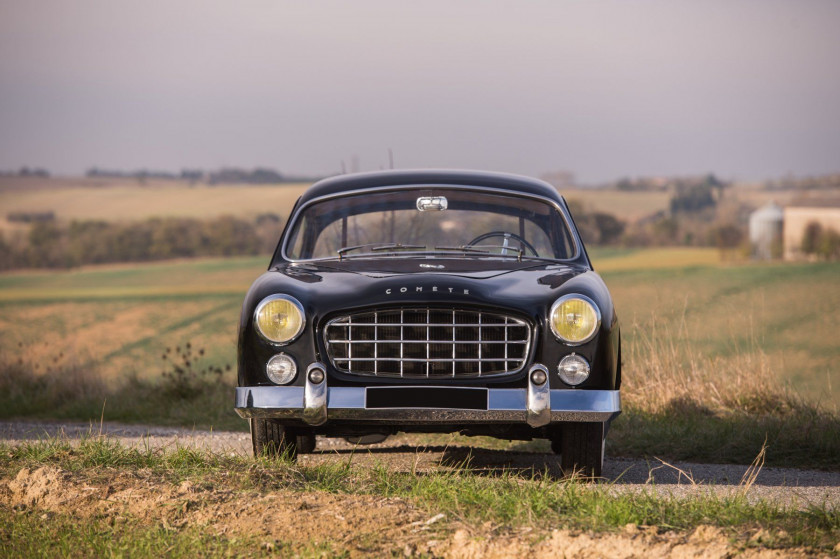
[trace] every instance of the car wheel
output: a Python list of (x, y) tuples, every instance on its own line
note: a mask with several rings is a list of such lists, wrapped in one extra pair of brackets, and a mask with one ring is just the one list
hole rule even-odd
[(596, 478), (601, 477), (603, 463), (605, 435), (604, 424), (599, 422), (578, 422), (561, 425), (560, 441), (552, 440), (552, 450), (559, 450), (561, 455), (561, 468), (565, 475), (580, 474), (588, 478)]
[(308, 454), (312, 453), (315, 449), (316, 445), (316, 439), (315, 435), (311, 434), (299, 434), (296, 438), (297, 454)]
[(291, 460), (295, 460), (298, 450), (298, 437), (292, 435), (286, 427), (273, 420), (252, 418), (250, 422), (250, 426), (253, 450), (255, 457), (265, 456), (276, 457), (284, 456)]

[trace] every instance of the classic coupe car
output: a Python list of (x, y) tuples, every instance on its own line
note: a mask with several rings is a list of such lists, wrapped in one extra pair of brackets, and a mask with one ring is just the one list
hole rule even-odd
[(316, 435), (371, 442), (399, 432), (455, 432), (514, 440), (549, 439), (564, 472), (579, 471), (589, 476), (601, 476), (605, 437), (611, 420), (620, 413), (621, 352), (618, 323), (609, 292), (591, 264), (564, 200), (552, 186), (538, 180), (505, 174), (458, 171), (387, 171), (339, 176), (320, 181), (309, 188), (295, 204), (267, 272), (255, 280), (244, 301), (239, 329), (236, 412), (250, 421), (254, 453), (294, 455), (314, 450)]

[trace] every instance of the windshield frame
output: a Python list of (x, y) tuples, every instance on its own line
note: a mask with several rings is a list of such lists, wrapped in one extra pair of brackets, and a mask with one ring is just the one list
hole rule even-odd
[[(530, 260), (534, 259), (566, 263), (579, 260), (583, 252), (579, 235), (570, 216), (561, 204), (550, 198), (528, 193), (494, 187), (419, 183), (408, 185), (388, 185), (377, 187), (358, 189), (335, 193), (311, 199), (295, 209), (283, 233), (278, 252), (272, 260), (276, 261), (278, 256), (284, 261), (290, 263), (307, 263), (340, 260), (339, 255), (305, 259), (292, 259), (287, 254), (288, 245), (297, 224), (305, 210), (311, 206), (328, 200), (369, 193), (400, 192), (440, 188), (450, 190), (471, 191), (530, 199), (549, 204), (559, 213), (569, 234), (570, 240), (573, 246), (573, 255), (563, 259), (543, 257), (523, 257)], [(425, 251), (403, 251), (396, 253), (361, 253), (353, 256), (345, 255), (343, 259), (364, 257), (374, 258), (410, 257), (414, 256), (427, 257), (436, 255), (442, 258), (479, 258), (486, 259), (500, 256), (496, 254), (488, 255), (470, 255), (446, 251), (425, 250)], [(510, 256), (501, 256), (507, 260)]]

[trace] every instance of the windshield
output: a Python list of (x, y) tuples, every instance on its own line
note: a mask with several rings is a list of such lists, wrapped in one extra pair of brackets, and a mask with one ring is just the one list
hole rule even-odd
[(374, 254), (380, 256), (436, 253), (471, 257), (504, 256), (568, 259), (574, 256), (574, 243), (565, 220), (554, 205), (531, 198), (475, 191), (440, 188), (420, 189), (367, 193), (329, 199), (309, 205), (299, 214), (292, 226), (285, 249), (287, 257), (293, 260), (355, 257)]

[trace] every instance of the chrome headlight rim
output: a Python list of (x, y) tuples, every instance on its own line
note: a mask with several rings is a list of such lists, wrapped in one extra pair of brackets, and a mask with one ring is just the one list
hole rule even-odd
[[(595, 337), (600, 329), (602, 318), (601, 312), (597, 304), (590, 297), (576, 293), (571, 293), (562, 296), (555, 301), (550, 310), (548, 317), (549, 326), (552, 333), (556, 339), (571, 347), (579, 346), (587, 343)], [(559, 306), (570, 299), (579, 299), (590, 305), (593, 309), (595, 313), (596, 319), (594, 327), (589, 335), (583, 339), (578, 341), (571, 341), (561, 336), (555, 329), (553, 317), (555, 312)]]
[[(306, 316), (302, 304), (294, 297), (284, 294), (275, 294), (263, 298), (257, 306), (252, 317), (255, 329), (261, 338), (265, 341), (275, 346), (285, 346), (296, 340), (302, 333), (306, 325)], [(258, 317), (265, 306), (275, 300), (284, 300), (290, 303), (297, 309), (300, 314), (301, 319), (299, 328), (289, 339), (282, 341), (274, 340), (265, 335), (260, 326)]]

